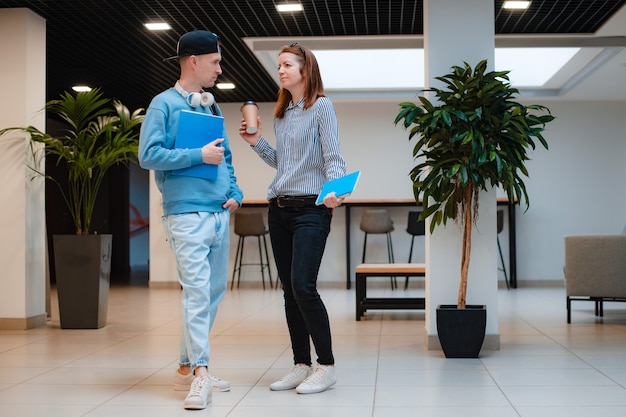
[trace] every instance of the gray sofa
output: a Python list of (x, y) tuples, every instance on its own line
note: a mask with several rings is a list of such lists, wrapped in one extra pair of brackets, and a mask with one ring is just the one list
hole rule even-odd
[(617, 234), (615, 235), (593, 235), (565, 236), (565, 275), (567, 310), (567, 323), (571, 323), (571, 301), (593, 301), (595, 305), (595, 314), (603, 317), (603, 302), (608, 301), (626, 301), (626, 234)]

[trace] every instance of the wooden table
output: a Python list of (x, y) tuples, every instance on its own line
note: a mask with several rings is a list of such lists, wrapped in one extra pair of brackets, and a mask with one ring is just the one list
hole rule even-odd
[[(346, 262), (346, 288), (350, 290), (352, 273), (351, 266), (351, 207), (388, 207), (401, 206), (408, 207), (412, 206), (419, 207), (416, 203), (414, 199), (360, 199), (348, 198), (340, 207), (345, 208)], [(515, 216), (515, 204), (509, 204), (508, 198), (504, 197), (497, 197), (497, 206), (508, 206), (509, 256), (509, 282), (511, 288), (517, 288), (516, 257), (516, 239)], [(263, 207), (268, 205), (267, 199), (252, 199), (248, 200), (244, 199), (243, 203), (243, 207)]]
[[(419, 207), (420, 204), (416, 204), (415, 199), (358, 199), (348, 198), (341, 206), (345, 208), (346, 240), (346, 288), (350, 290), (352, 273), (351, 266), (351, 245), (350, 241), (351, 231), (351, 207), (377, 207), (412, 206)], [(504, 197), (497, 197), (497, 206), (508, 206), (509, 253), (509, 280), (511, 288), (517, 288), (516, 259), (516, 244), (515, 215), (515, 204), (509, 204), (508, 198)]]

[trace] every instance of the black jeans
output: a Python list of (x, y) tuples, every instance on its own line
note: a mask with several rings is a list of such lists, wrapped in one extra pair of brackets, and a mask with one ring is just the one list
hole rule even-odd
[(291, 341), (295, 364), (312, 364), (309, 337), (313, 342), (318, 357), (317, 362), (323, 365), (334, 365), (332, 349), (330, 326), (326, 308), (317, 290), (317, 277), (329, 232), (332, 217), (331, 210), (323, 206), (309, 206), (293, 208), (280, 208), (274, 204), (270, 204), (268, 216), (269, 229), (273, 252), (279, 276), (283, 286), (285, 305), (285, 313)]

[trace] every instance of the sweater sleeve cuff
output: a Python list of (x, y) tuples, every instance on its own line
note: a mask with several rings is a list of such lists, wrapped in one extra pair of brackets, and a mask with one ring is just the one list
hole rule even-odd
[(202, 155), (202, 151), (201, 148), (197, 148), (199, 149), (190, 149), (190, 156), (191, 166), (193, 166), (198, 165), (203, 163)]

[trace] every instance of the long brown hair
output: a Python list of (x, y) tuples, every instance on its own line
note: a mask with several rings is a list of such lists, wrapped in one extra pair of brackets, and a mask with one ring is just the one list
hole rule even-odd
[[(325, 96), (323, 84), (317, 61), (311, 50), (297, 42), (288, 46), (284, 46), (281, 50), (279, 54), (286, 53), (291, 53), (297, 56), (301, 66), (300, 74), (303, 76), (304, 84), (304, 109), (310, 108), (315, 102), (317, 98)], [(291, 93), (287, 90), (281, 87), (278, 93), (277, 103), (275, 107), (274, 116), (279, 119), (283, 119), (287, 107), (292, 99)]]

